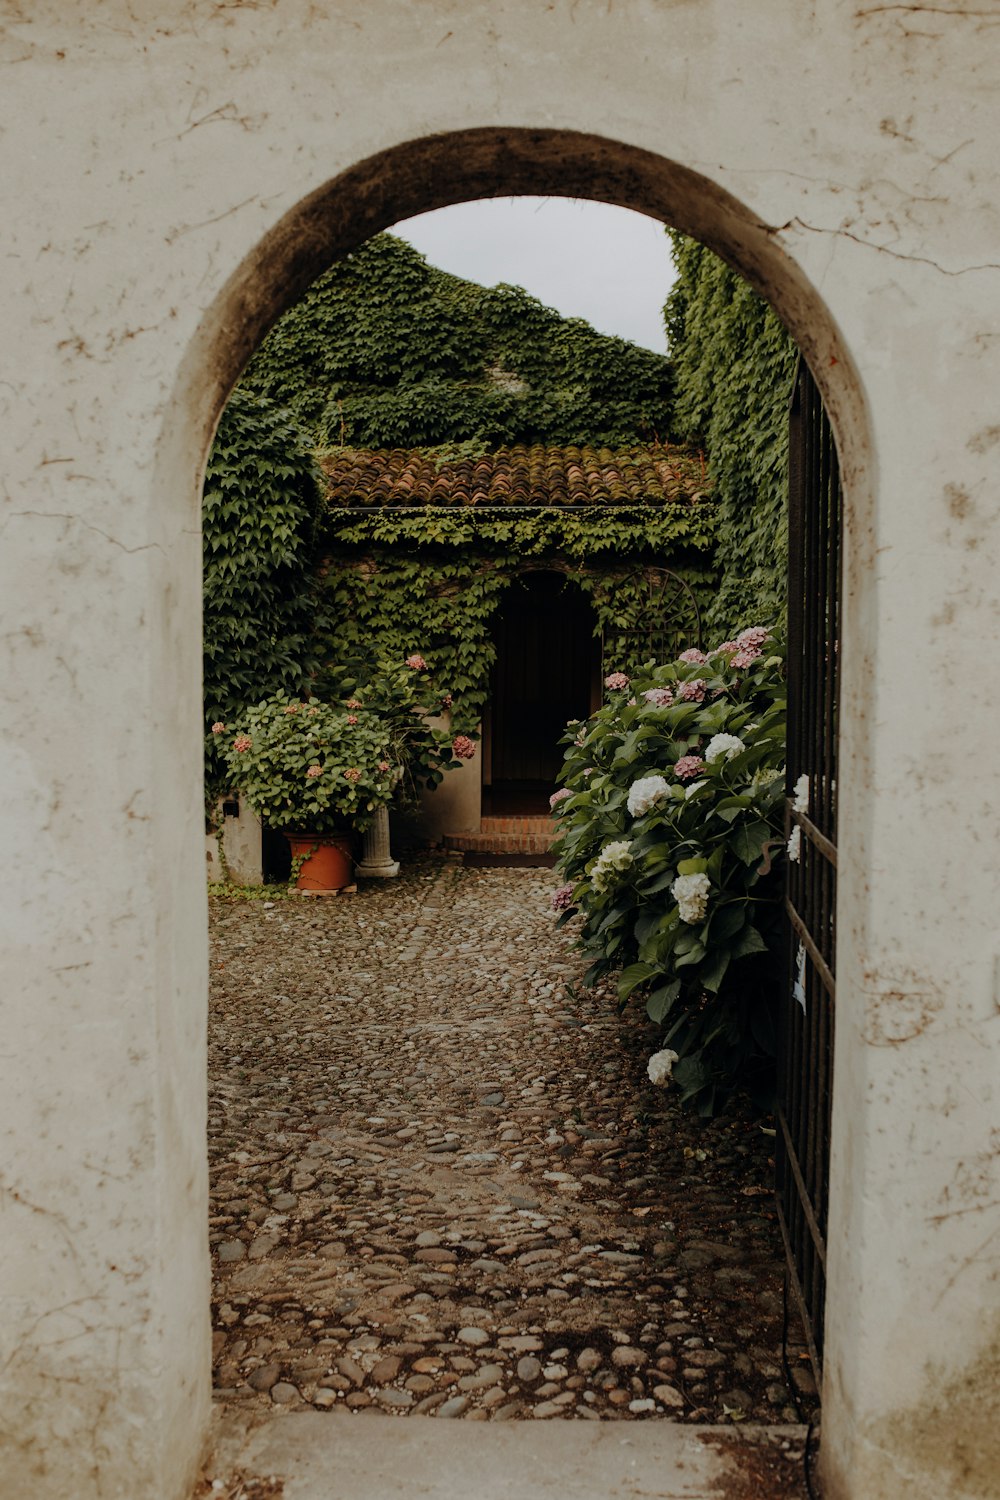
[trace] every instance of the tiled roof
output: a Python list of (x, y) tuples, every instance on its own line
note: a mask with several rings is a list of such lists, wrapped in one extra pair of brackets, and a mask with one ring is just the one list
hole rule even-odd
[(692, 504), (704, 498), (709, 487), (701, 454), (669, 444), (621, 449), (513, 445), (475, 458), (446, 459), (423, 450), (388, 450), (337, 449), (322, 458), (332, 506), (419, 506), (536, 505), (540, 506)]

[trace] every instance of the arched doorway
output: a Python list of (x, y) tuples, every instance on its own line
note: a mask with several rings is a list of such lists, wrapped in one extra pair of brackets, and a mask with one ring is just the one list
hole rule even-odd
[[(351, 169), (288, 214), (242, 266), (201, 327), (202, 348), (188, 349), (192, 377), (217, 416), (228, 390), (264, 332), (322, 269), (379, 230), (418, 212), (475, 197), (552, 192), (599, 199), (646, 212), (704, 241), (736, 266), (784, 316), (814, 368), (832, 414), (844, 430), (845, 451), (864, 449), (864, 416), (849, 357), (821, 302), (786, 257), (777, 262), (769, 235), (741, 207), (687, 168), (599, 137), (564, 132), (487, 129), (411, 141)], [(510, 732), (501, 747), (501, 788), (541, 797), (544, 783), (542, 761), (528, 762), (523, 726), (532, 683), (525, 673), (524, 632), (510, 617), (500, 642), (514, 659), (522, 651), (522, 671), (509, 674), (506, 710)], [(553, 604), (544, 584), (532, 586), (531, 607), (540, 615)], [(204, 389), (204, 361), (210, 354), (213, 377), (211, 396)]]
[(600, 654), (592, 610), (582, 591), (556, 571), (530, 571), (513, 580), (498, 609), (494, 629), (495, 659), (487, 720), (484, 724), (483, 778), (485, 814), (498, 816), (546, 813), (564, 756), (560, 744), (568, 720), (585, 718), (600, 701)]

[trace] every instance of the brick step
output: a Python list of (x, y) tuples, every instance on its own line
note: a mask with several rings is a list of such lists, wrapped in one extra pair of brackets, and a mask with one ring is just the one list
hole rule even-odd
[(527, 815), (485, 816), (481, 818), (480, 831), (485, 834), (550, 834), (553, 827), (553, 819), (547, 815)]
[(445, 848), (456, 851), (471, 852), (544, 854), (549, 852), (554, 839), (554, 831), (550, 828), (548, 832), (479, 832), (445, 835), (443, 841)]

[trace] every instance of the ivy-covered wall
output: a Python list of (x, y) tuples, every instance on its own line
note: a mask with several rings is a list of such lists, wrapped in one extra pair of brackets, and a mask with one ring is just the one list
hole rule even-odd
[(674, 419), (677, 436), (705, 446), (718, 512), (718, 567), (721, 581), (708, 615), (708, 634), (713, 638), (728, 636), (743, 625), (784, 621), (787, 553), (787, 404), (798, 351), (778, 318), (742, 277), (701, 244), (669, 230), (678, 277), (664, 308), (675, 381)]
[(323, 524), (325, 613), (330, 623), (326, 644), (330, 661), (355, 658), (380, 646), (400, 655), (417, 650), (426, 657), (442, 690), (454, 694), (453, 723), (464, 732), (476, 728), (487, 696), (494, 657), (493, 617), (504, 591), (525, 566), (555, 569), (585, 591), (593, 601), (595, 634), (603, 636), (607, 666), (628, 669), (656, 654), (668, 659), (695, 641), (696, 618), (688, 591), (648, 575), (648, 569), (665, 563), (688, 584), (699, 611), (706, 610), (714, 590), (714, 507), (702, 504), (567, 512), (545, 508), (515, 515), (480, 514), (468, 509), (399, 514), (383, 509), (359, 517), (328, 508)]
[(430, 266), (419, 252), (398, 238), (381, 233), (329, 269), (274, 326), (246, 369), (240, 386), (288, 407), (321, 447), (334, 444), (381, 448), (469, 442), (485, 448), (511, 442), (619, 444), (671, 437), (671, 368), (667, 357), (599, 333), (580, 319), (565, 319), (520, 288), (506, 285), (486, 289)]

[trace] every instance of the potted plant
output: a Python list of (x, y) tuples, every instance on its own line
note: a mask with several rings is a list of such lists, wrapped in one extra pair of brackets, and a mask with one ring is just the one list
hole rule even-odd
[(336, 705), (313, 699), (294, 699), (281, 692), (246, 710), (237, 726), (213, 725), (213, 733), (224, 736), (224, 756), (233, 780), (260, 818), (289, 837), (298, 887), (305, 890), (337, 889), (351, 883), (352, 832), (363, 830), (392, 796), (397, 774), (386, 729), (379, 717), (355, 700)]

